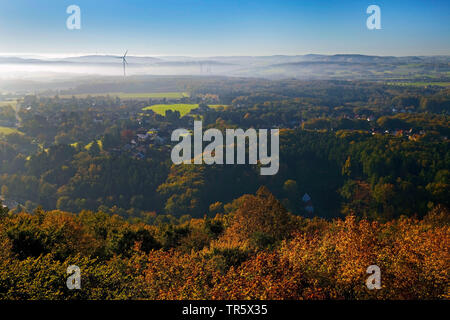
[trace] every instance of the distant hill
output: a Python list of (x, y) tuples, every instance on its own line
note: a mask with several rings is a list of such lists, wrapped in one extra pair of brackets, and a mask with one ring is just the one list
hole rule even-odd
[[(305, 55), (241, 56), (188, 57), (184, 56), (175, 57), (127, 56), (127, 76), (143, 76), (148, 75), (167, 76), (221, 76), (244, 77), (258, 77), (272, 79), (279, 79), (292, 78), (310, 80), (328, 80), (332, 79), (345, 80), (361, 79), (366, 80), (391, 80), (396, 81), (411, 80), (424, 81), (429, 80), (446, 82), (450, 81), (450, 56), (407, 56), (403, 57), (385, 56), (376, 56), (357, 54), (338, 54), (332, 55), (309, 54)], [(76, 76), (123, 76), (122, 62), (119, 55), (86, 55), (77, 57), (57, 58), (17, 57), (0, 57), (0, 78), (15, 79), (52, 79), (64, 77), (72, 79)]]

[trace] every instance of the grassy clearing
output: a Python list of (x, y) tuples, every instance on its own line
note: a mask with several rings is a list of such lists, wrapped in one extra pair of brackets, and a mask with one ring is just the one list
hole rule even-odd
[[(165, 116), (165, 113), (167, 110), (178, 111), (180, 112), (180, 116), (182, 117), (189, 113), (192, 110), (198, 108), (199, 104), (173, 104), (169, 105), (161, 104), (156, 104), (158, 105), (154, 105), (143, 108), (143, 110), (151, 110), (158, 114)], [(207, 105), (211, 108), (217, 108), (221, 106), (226, 106), (224, 105)]]
[(185, 92), (174, 92), (152, 93), (134, 93), (112, 92), (106, 93), (86, 94), (64, 95), (59, 96), (64, 99), (71, 98), (73, 95), (77, 98), (85, 98), (89, 96), (94, 97), (100, 97), (105, 96), (118, 97), (121, 99), (164, 99), (162, 98), (170, 99), (180, 99), (184, 97), (189, 97), (189, 93)]
[(17, 103), (17, 101), (15, 100), (10, 100), (6, 101), (0, 101), (0, 108), (3, 107), (7, 106), (11, 106), (11, 107), (15, 108), (15, 107)]
[(13, 133), (15, 133), (24, 134), (22, 133), (15, 128), (7, 127), (0, 126), (0, 134), (3, 134), (7, 135)]
[(120, 99), (121, 98), (126, 98), (145, 99), (156, 98), (163, 99), (161, 98), (174, 99), (179, 99), (190, 96), (189, 93), (185, 92), (168, 92), (166, 93), (123, 93), (119, 94)]
[(187, 114), (193, 109), (198, 108), (198, 104), (174, 104), (170, 105), (160, 104), (156, 104), (158, 105), (154, 105), (146, 107), (142, 110), (151, 110), (158, 114), (162, 115), (164, 116), (166, 111), (169, 110), (175, 111), (179, 111), (181, 117)]
[(417, 81), (419, 82), (390, 82), (386, 83), (389, 85), (400, 86), (411, 86), (420, 87), (435, 86), (448, 87), (450, 86), (450, 82), (423, 82)]

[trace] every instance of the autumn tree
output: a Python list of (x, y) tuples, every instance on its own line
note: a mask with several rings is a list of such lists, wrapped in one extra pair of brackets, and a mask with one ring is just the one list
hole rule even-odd
[(249, 241), (258, 246), (266, 246), (274, 243), (288, 237), (292, 229), (291, 216), (282, 205), (266, 187), (262, 187), (253, 195), (243, 195), (241, 204), (238, 209), (231, 214), (231, 224), (225, 233), (225, 237)]

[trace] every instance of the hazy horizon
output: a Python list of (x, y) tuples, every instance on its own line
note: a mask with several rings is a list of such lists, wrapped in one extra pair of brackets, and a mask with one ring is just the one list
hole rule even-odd
[[(193, 58), (197, 59), (208, 58), (221, 58), (244, 57), (274, 57), (278, 56), (295, 57), (312, 55), (325, 56), (353, 55), (379, 57), (394, 57), (398, 58), (407, 57), (446, 57), (450, 56), (450, 52), (447, 54), (435, 54), (413, 55), (414, 54), (406, 55), (393, 55), (371, 54), (365, 54), (357, 51), (349, 53), (336, 52), (334, 53), (322, 53), (318, 52), (285, 54), (253, 55), (190, 55), (186, 54), (172, 55), (140, 54), (133, 54), (129, 52), (126, 56), (131, 57), (138, 57), (161, 58)], [(54, 54), (50, 53), (4, 53), (0, 52), (0, 57), (34, 58), (51, 59), (60, 59), (81, 57), (94, 56), (115, 56), (119, 57), (123, 55), (123, 53), (112, 52), (104, 53), (91, 52), (77, 53)]]
[[(342, 1), (326, 0), (283, 1), (263, 0), (256, 2), (248, 0), (177, 0), (155, 1), (131, 0), (126, 2), (100, 0), (96, 1), (78, 0), (44, 1), (19, 0), (0, 3), (0, 77), (1, 81), (34, 79), (47, 80), (88, 76), (124, 76), (121, 57), (127, 50), (126, 76), (155, 75), (179, 76), (194, 75), (271, 78), (375, 80), (402, 78), (406, 75), (431, 76), (435, 79), (447, 79), (450, 60), (450, 42), (448, 36), (450, 29), (450, 3), (442, 0), (427, 3), (418, 0), (408, 1), (401, 0), (372, 2), (357, 0)], [(379, 26), (370, 28), (371, 5), (376, 5), (379, 10)]]

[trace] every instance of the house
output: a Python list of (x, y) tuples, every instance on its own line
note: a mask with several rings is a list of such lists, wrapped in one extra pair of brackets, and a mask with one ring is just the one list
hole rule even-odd
[(314, 212), (314, 208), (312, 204), (311, 198), (306, 192), (302, 198), (302, 201), (305, 202), (305, 207), (304, 207), (307, 212), (312, 214)]
[(137, 134), (138, 141), (143, 142), (148, 141), (146, 140), (150, 138), (150, 135), (147, 133), (143, 134)]
[(307, 202), (311, 200), (311, 198), (306, 192), (302, 198), (302, 201), (305, 202)]
[(103, 122), (103, 118), (101, 117), (94, 117), (93, 122), (96, 123), (102, 123)]
[(13, 209), (19, 206), (19, 203), (17, 201), (10, 199), (6, 199), (2, 198), (2, 205), (4, 208), (6, 207), (10, 209)]
[(139, 152), (133, 155), (136, 159), (141, 159), (141, 160), (145, 158), (145, 155), (143, 153)]

